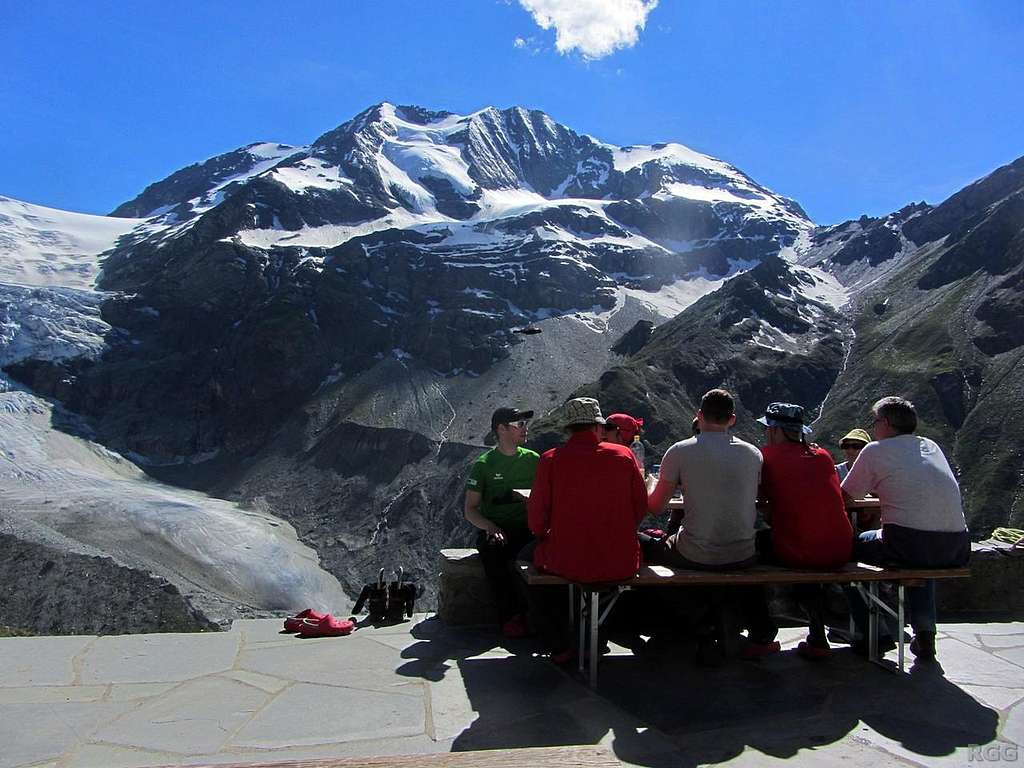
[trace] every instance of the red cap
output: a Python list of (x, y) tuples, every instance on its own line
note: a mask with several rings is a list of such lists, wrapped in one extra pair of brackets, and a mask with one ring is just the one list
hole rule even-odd
[(606, 417), (606, 424), (611, 424), (618, 428), (624, 439), (627, 443), (632, 441), (634, 437), (640, 430), (644, 423), (643, 419), (637, 419), (627, 414), (621, 413), (616, 413)]

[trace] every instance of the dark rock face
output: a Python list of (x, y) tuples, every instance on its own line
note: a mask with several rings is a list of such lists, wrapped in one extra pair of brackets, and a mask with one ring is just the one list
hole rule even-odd
[(156, 632), (186, 632), (216, 630), (217, 626), (190, 605), (174, 586), (159, 578), (118, 565), (110, 559), (62, 552), (0, 533), (0, 624), (40, 634), (114, 634)]
[(923, 289), (936, 288), (966, 277), (976, 271), (981, 270), (991, 275), (1001, 275), (1020, 264), (1024, 256), (1024, 188), (994, 205), (991, 211), (979, 221), (970, 225), (966, 222), (947, 236), (947, 243), (952, 243), (921, 277), (917, 285)]
[(991, 205), (1020, 190), (1024, 184), (1024, 156), (963, 189), (926, 214), (908, 223), (904, 230), (907, 236), (914, 242), (920, 245), (937, 240), (955, 231), (965, 231), (973, 228), (979, 217), (984, 218)]
[[(722, 386), (738, 397), (736, 433), (759, 444), (761, 430), (754, 420), (771, 401), (779, 400), (800, 403), (813, 412), (829, 392), (843, 362), (843, 318), (831, 308), (804, 297), (798, 290), (809, 277), (802, 271), (773, 256), (746, 273), (728, 280), (720, 289), (700, 299), (673, 320), (655, 329), (648, 342), (622, 365), (609, 370), (596, 382), (586, 385), (572, 395), (597, 397), (606, 412), (624, 411), (645, 420), (645, 442), (656, 457), (675, 442), (690, 436), (690, 423), (706, 390)], [(534, 430), (531, 442), (540, 450), (560, 442), (560, 424), (542, 421)]]
[(1024, 314), (1024, 268), (1019, 268), (1004, 279), (996, 281), (984, 300), (978, 306), (974, 316), (982, 323), (973, 339), (975, 345), (985, 354), (993, 356), (1016, 349), (1024, 344), (1024, 325), (1020, 322)]
[[(250, 151), (261, 145), (253, 144), (187, 167), (156, 183), (150, 185), (136, 198), (119, 206), (109, 215), (121, 217), (138, 218), (149, 216), (156, 209), (181, 207), (178, 212), (182, 219), (188, 215), (186, 201), (204, 196), (211, 188), (236, 176), (244, 176), (263, 160), (261, 156)], [(272, 145), (274, 154), (282, 156), (299, 149), (288, 145)]]
[(898, 233), (886, 226), (871, 228), (856, 236), (849, 239), (832, 258), (835, 262), (841, 264), (849, 264), (864, 258), (873, 266), (881, 263), (894, 256), (902, 246)]
[(632, 355), (639, 351), (647, 342), (653, 333), (654, 325), (651, 321), (638, 321), (629, 331), (620, 338), (612, 348), (612, 351), (618, 354), (626, 356)]
[(822, 264), (845, 266), (861, 263), (874, 267), (884, 264), (898, 255), (904, 249), (905, 226), (931, 211), (931, 207), (924, 203), (909, 204), (898, 211), (881, 218), (862, 217), (855, 221), (849, 221), (829, 227), (820, 228), (811, 237), (815, 252), (822, 253)]

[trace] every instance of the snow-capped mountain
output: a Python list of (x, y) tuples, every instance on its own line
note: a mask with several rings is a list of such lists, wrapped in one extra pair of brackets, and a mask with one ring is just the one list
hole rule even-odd
[[(730, 165), (677, 144), (617, 148), (576, 133), (539, 111), (487, 108), (467, 116), (384, 103), (371, 108), (305, 147), (266, 143), (254, 144), (176, 172), (112, 212), (114, 216), (156, 217), (168, 225), (193, 220), (247, 185), (255, 185), (250, 219), (235, 234), (245, 246), (335, 248), (353, 238), (392, 228), (411, 229), (435, 237), (435, 245), (492, 244), (504, 233), (533, 229), (539, 237), (556, 241), (586, 237), (594, 247), (604, 244), (602, 235), (618, 246), (677, 253), (690, 250), (712, 239), (761, 235), (783, 245), (810, 224), (798, 205), (767, 190)], [(558, 209), (577, 211), (590, 225), (575, 233), (559, 227)], [(701, 221), (686, 222), (673, 214), (680, 205), (695, 204), (714, 213)], [(270, 185), (297, 195), (291, 211), (274, 210)]]

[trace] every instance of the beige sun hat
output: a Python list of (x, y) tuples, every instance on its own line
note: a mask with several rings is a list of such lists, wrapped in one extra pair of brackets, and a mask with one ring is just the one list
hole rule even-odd
[(846, 434), (839, 442), (840, 446), (847, 441), (852, 441), (861, 442), (865, 444), (872, 442), (870, 435), (863, 429), (859, 428), (855, 428)]
[(602, 424), (606, 421), (601, 412), (599, 403), (596, 399), (583, 397), (584, 398), (575, 398), (566, 402), (562, 422), (563, 426)]

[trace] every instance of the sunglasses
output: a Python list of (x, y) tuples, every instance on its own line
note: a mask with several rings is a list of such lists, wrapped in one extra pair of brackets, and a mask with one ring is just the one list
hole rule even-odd
[(517, 420), (519, 421), (505, 422), (506, 426), (519, 428), (520, 429), (526, 428), (529, 423), (529, 420)]
[(858, 443), (845, 443), (840, 445), (841, 449), (862, 449), (864, 446), (864, 444)]

